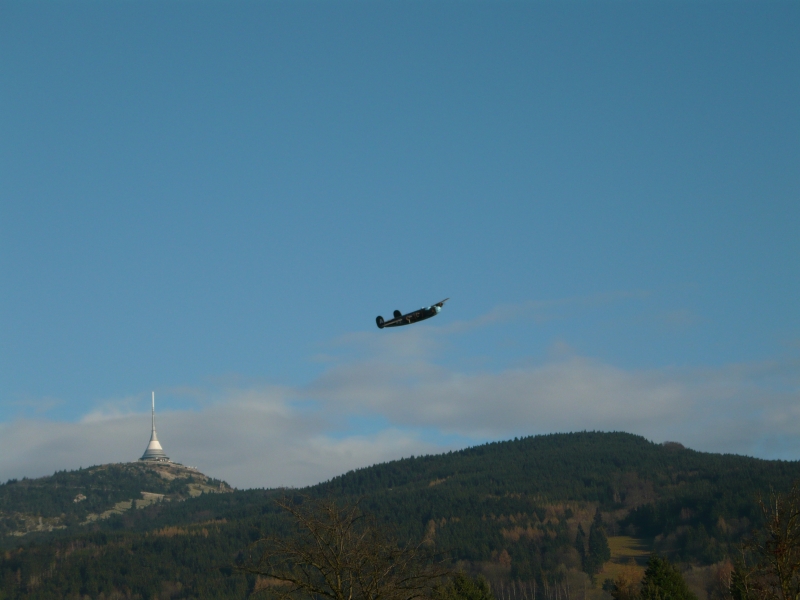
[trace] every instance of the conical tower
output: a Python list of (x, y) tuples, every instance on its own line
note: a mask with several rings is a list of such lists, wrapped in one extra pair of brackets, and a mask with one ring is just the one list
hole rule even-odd
[(152, 394), (152, 429), (150, 441), (146, 450), (140, 460), (145, 461), (156, 461), (169, 462), (169, 459), (164, 452), (157, 438), (155, 425), (154, 398), (154, 391)]

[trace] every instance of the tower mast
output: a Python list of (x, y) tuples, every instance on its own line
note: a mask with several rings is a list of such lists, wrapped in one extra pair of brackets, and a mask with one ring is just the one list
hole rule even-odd
[(143, 461), (150, 461), (169, 462), (169, 460), (157, 438), (155, 424), (155, 411), (154, 390), (152, 396), (151, 422), (152, 422), (151, 436), (150, 441), (145, 452), (140, 459)]

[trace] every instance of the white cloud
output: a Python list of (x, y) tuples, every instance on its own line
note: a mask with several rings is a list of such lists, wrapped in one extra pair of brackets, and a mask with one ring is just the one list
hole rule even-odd
[(789, 459), (800, 449), (800, 427), (798, 419), (800, 394), (782, 382), (787, 374), (800, 370), (795, 363), (728, 366), (716, 369), (625, 370), (585, 358), (571, 357), (539, 365), (493, 373), (468, 374), (450, 371), (427, 364), (387, 365), (379, 361), (335, 367), (321, 377), (311, 388), (312, 394), (345, 411), (383, 414), (393, 423), (411, 427), (434, 427), (443, 432), (479, 438), (498, 438), (535, 433), (589, 429), (631, 431), (655, 440), (675, 439), (702, 450), (754, 453), (770, 438), (781, 438), (787, 451), (779, 456)]
[[(298, 410), (285, 398), (271, 390), (246, 390), (229, 393), (218, 402), (201, 410), (165, 412), (157, 415), (157, 427), (160, 441), (172, 459), (198, 468), (206, 474), (223, 479), (238, 487), (303, 486), (327, 479), (348, 470), (412, 454), (437, 452), (442, 447), (422, 441), (416, 433), (390, 427), (371, 435), (351, 435), (339, 438), (330, 434), (330, 423), (318, 411)], [(24, 419), (0, 425), (0, 479), (43, 476), (62, 469), (72, 469), (110, 462), (125, 462), (137, 459), (145, 449), (149, 438), (150, 414), (135, 414), (103, 416), (94, 413), (76, 424)]]

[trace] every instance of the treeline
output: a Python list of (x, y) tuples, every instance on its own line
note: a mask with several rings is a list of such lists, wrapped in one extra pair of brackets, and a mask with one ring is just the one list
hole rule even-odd
[[(761, 519), (755, 499), (770, 489), (785, 490), (800, 476), (800, 463), (759, 460), (745, 457), (694, 452), (676, 444), (658, 445), (631, 434), (586, 432), (522, 438), (440, 455), (409, 458), (350, 472), (304, 490), (252, 490), (195, 498), (178, 503), (162, 503), (116, 516), (105, 522), (17, 539), (0, 558), (0, 598), (100, 597), (122, 597), (239, 598), (256, 583), (229, 570), (243, 550), (261, 535), (287, 527), (276, 512), (274, 499), (284, 495), (358, 500), (363, 509), (391, 528), (400, 540), (427, 539), (454, 562), (484, 568), (502, 581), (533, 581), (555, 587), (570, 570), (593, 573), (607, 556), (592, 538), (625, 534), (646, 537), (654, 548), (674, 561), (709, 564), (731, 555), (745, 533)], [(144, 489), (138, 481), (130, 489)]]

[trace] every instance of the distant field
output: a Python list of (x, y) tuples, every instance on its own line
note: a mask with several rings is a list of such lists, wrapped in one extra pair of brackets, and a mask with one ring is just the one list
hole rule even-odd
[(643, 577), (646, 563), (651, 552), (651, 546), (647, 540), (626, 536), (608, 537), (608, 542), (611, 553), (611, 560), (605, 564), (603, 569), (595, 580), (601, 584), (606, 578), (615, 579), (618, 575), (623, 574), (634, 580), (638, 580)]

